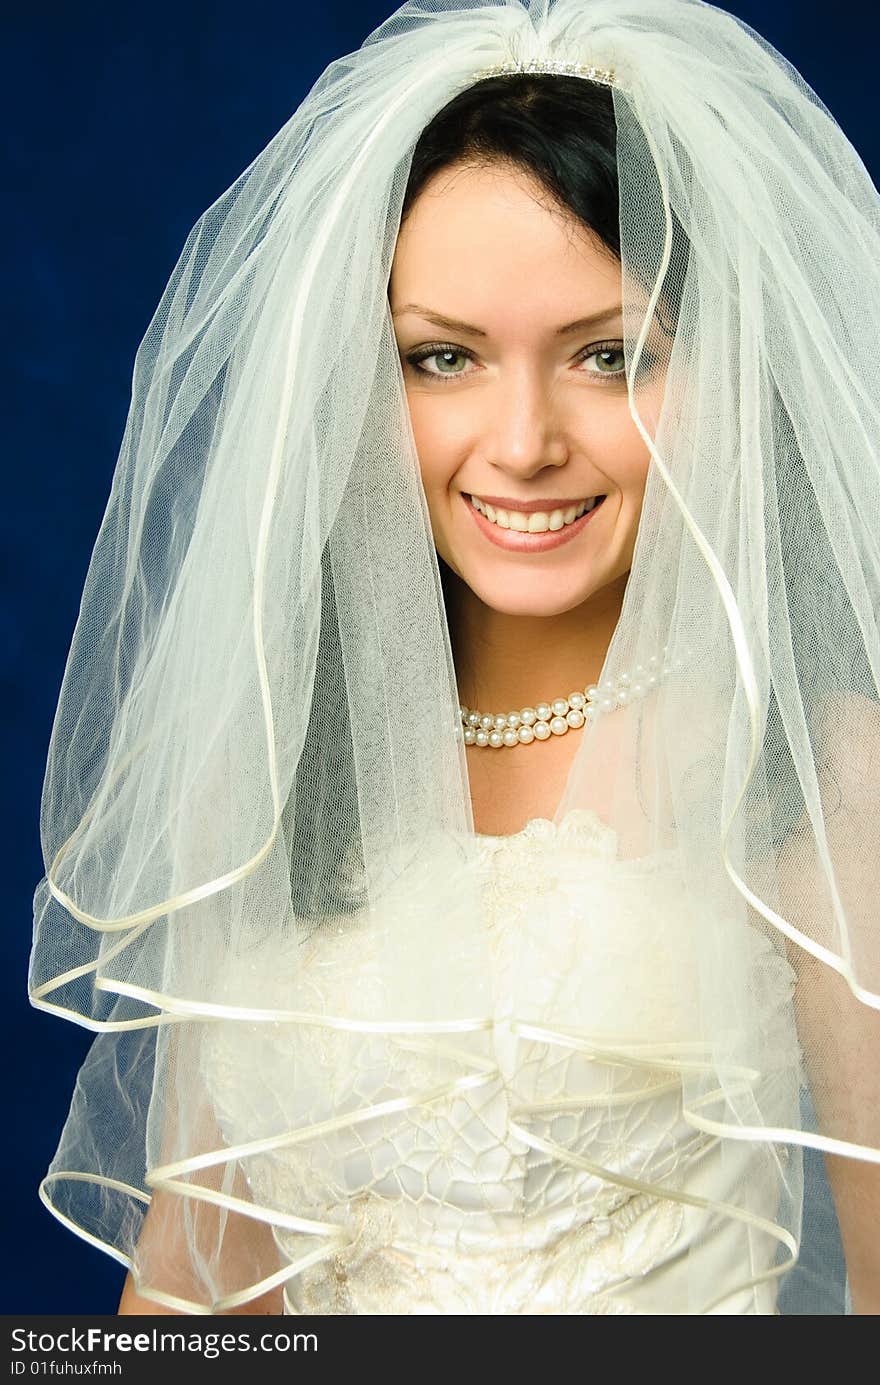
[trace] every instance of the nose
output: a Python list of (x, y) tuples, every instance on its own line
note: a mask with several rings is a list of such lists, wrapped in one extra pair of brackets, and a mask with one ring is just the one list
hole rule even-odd
[(509, 371), (505, 379), (496, 381), (496, 387), (487, 393), (485, 423), (481, 449), (487, 462), (508, 474), (526, 479), (548, 466), (560, 467), (566, 463), (569, 453), (559, 407), (553, 398), (553, 385), (534, 370)]

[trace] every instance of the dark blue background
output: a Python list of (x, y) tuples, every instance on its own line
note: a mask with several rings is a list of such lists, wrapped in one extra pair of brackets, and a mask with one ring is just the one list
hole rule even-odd
[[(301, 8), (291, 0), (188, 0), (133, 5), (45, 3), (4, 15), (6, 69), (0, 97), (7, 166), (5, 328), (8, 497), (2, 512), (2, 698), (10, 742), (7, 756), (4, 963), (3, 1050), (11, 1099), (1, 1139), (4, 1241), (2, 1313), (116, 1313), (124, 1267), (64, 1229), (38, 1201), (37, 1187), (53, 1153), (91, 1032), (30, 1007), (25, 993), (34, 889), (44, 869), (40, 853), (39, 808), (47, 745), (84, 579), (106, 503), (129, 404), (134, 355), (193, 223), (253, 159), (296, 108), (329, 61), (353, 49), (396, 8), (393, 0), (330, 0)], [(880, 20), (873, 6), (839, 25), (825, 0), (729, 0), (724, 7), (750, 24), (790, 60), (831, 109), (878, 183), (877, 56)]]

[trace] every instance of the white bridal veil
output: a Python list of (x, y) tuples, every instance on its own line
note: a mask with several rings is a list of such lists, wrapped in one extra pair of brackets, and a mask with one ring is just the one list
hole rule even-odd
[[(746, 1143), (752, 1160), (725, 1200), (701, 1199), (683, 1182), (580, 1149), (524, 1073), (512, 1110), (518, 1136), (561, 1163), (699, 1208), (707, 1237), (719, 1217), (742, 1230), (742, 1282), (770, 1276), (799, 1287), (790, 1311), (842, 1312), (843, 1268), (820, 1155), (879, 1162), (880, 838), (875, 796), (880, 766), (878, 351), (880, 248), (877, 190), (829, 110), (786, 60), (740, 19), (694, 0), (413, 0), (325, 71), (285, 126), (194, 226), (135, 358), (130, 411), (68, 658), (49, 750), (41, 822), (46, 871), (36, 890), (30, 1000), (95, 1032), (41, 1196), (61, 1222), (134, 1269), (142, 1294), (185, 1311), (216, 1312), (245, 1302), (331, 1252), (342, 1233), (293, 1192), (282, 1202), (269, 1175), (278, 1156), (319, 1162), (336, 1141), (493, 1078), (496, 1064), (467, 768), (448, 622), (386, 293), (412, 151), (425, 125), (452, 98), (498, 64), (571, 65), (613, 91), (629, 409), (652, 458), (633, 563), (602, 681), (661, 657), (667, 673), (649, 695), (598, 713), (586, 724), (556, 816), (575, 808), (599, 813), (624, 859), (664, 850), (679, 857), (689, 903), (688, 1025), (649, 1041), (603, 1004), (588, 1023), (561, 1008), (514, 1014), (509, 1031), (524, 1053), (577, 1049), (613, 1081), (584, 1100), (680, 1082), (685, 1118), (739, 1168)], [(293, 1028), (320, 1038), (335, 1069), (351, 1072), (320, 1119), (291, 1128), (280, 1101), (241, 1144), (227, 1140), (204, 1077), (205, 1045), (223, 1034), (263, 1065), (278, 1035)], [(386, 1056), (387, 1083), (368, 1090), (357, 1076), (378, 1052)], [(708, 1290), (694, 1271), (680, 1312), (705, 1312)], [(420, 1055), (408, 1090), (394, 1081), (395, 1053)], [(268, 995), (255, 959), (276, 957), (279, 985)], [(431, 863), (432, 907), (413, 883)], [(162, 1234), (146, 1234), (143, 1215), (157, 1190), (155, 1221)], [(666, 387), (652, 391), (660, 352)]]

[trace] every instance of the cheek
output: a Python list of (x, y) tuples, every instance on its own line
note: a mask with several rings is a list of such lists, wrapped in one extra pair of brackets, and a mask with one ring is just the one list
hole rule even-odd
[[(621, 450), (626, 489), (637, 496), (641, 504), (652, 462), (650, 449), (634, 421), (627, 404), (626, 437)], [(634, 393), (635, 406), (642, 426), (652, 442), (656, 439), (661, 413), (666, 410), (668, 423), (674, 425), (676, 397), (667, 386), (666, 378), (662, 373), (650, 383), (636, 389)]]
[(458, 450), (454, 431), (450, 426), (449, 410), (438, 410), (434, 405), (436, 401), (417, 395), (408, 396), (409, 415), (424, 488), (428, 496), (446, 488), (457, 467)]
[(628, 449), (623, 453), (620, 471), (620, 488), (628, 495), (632, 495), (640, 500), (644, 492), (651, 461), (650, 453), (640, 435), (636, 434), (635, 439), (630, 441)]
[[(615, 408), (596, 415), (591, 422), (588, 447), (596, 463), (620, 491), (626, 494), (643, 490), (650, 462), (650, 452), (629, 411), (627, 401), (623, 398)], [(643, 417), (647, 432), (652, 433)]]
[[(634, 402), (640, 420), (648, 435), (653, 439), (656, 435), (661, 413), (665, 408), (674, 412), (678, 395), (677, 385), (669, 374), (668, 370), (658, 367), (651, 375), (637, 380), (634, 390)], [(627, 402), (627, 418), (629, 425), (641, 443), (641, 437), (629, 412), (629, 407)]]

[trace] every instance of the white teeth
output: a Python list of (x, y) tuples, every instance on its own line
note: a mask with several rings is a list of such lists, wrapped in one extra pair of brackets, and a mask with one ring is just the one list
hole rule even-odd
[(570, 524), (587, 512), (594, 508), (600, 497), (592, 497), (564, 510), (556, 509), (550, 512), (534, 512), (530, 514), (513, 510), (509, 512), (489, 504), (472, 495), (470, 499), (473, 506), (488, 519), (502, 528), (522, 532), (539, 533), (558, 530)]

